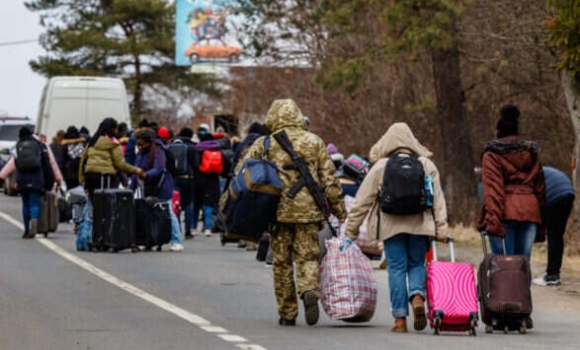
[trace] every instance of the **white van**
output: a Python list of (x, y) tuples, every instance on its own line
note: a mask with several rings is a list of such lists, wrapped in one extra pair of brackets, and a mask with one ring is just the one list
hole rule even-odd
[(90, 133), (94, 134), (102, 120), (108, 117), (114, 117), (119, 123), (124, 122), (131, 126), (131, 119), (125, 86), (123, 80), (116, 78), (93, 77), (79, 76), (61, 76), (51, 78), (45, 87), (41, 98), (36, 126), (36, 133), (45, 134), (49, 140), (61, 129), (66, 131), (67, 127), (73, 125), (79, 128), (83, 126), (87, 127)]

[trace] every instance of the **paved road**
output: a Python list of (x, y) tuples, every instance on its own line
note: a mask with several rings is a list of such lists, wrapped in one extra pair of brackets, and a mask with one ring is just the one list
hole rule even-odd
[[(535, 290), (535, 329), (524, 335), (485, 334), (480, 324), (478, 338), (469, 337), (466, 333), (433, 336), (429, 330), (420, 333), (394, 334), (389, 331), (391, 323), (386, 273), (379, 270), (379, 302), (376, 316), (369, 324), (353, 325), (333, 321), (323, 315), (317, 327), (307, 327), (301, 317), (296, 328), (279, 328), (272, 286), (272, 271), (254, 259), (254, 255), (231, 245), (220, 247), (218, 236), (197, 238), (186, 242), (185, 252), (97, 254), (76, 252), (70, 226), (62, 224), (58, 233), (50, 235), (48, 242), (77, 257), (91, 272), (62, 257), (42, 244), (42, 239), (34, 241), (22, 240), (20, 230), (0, 217), (0, 349), (120, 349), (124, 350), (163, 349), (365, 349), (447, 349), (451, 346), (466, 349), (578, 349), (580, 341), (578, 329), (580, 305), (577, 297), (561, 297), (555, 291)], [(0, 197), (0, 211), (20, 220), (19, 198)], [(97, 276), (106, 272), (109, 280), (116, 278), (131, 285), (114, 280), (123, 289)]]

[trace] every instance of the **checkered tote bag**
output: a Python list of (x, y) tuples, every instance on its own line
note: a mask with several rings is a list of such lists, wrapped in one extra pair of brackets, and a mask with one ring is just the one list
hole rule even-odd
[(321, 265), (320, 282), (322, 304), (327, 315), (333, 319), (348, 322), (367, 322), (371, 320), (375, 312), (377, 297), (377, 281), (370, 260), (363, 254), (358, 246), (354, 244), (344, 252), (340, 252), (339, 248), (341, 240), (336, 238), (325, 241), (328, 252)]

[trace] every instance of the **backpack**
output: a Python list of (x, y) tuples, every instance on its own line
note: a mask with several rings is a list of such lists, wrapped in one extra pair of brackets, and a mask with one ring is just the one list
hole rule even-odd
[(175, 175), (186, 175), (189, 173), (188, 154), (189, 146), (181, 140), (176, 140), (168, 146), (168, 149), (173, 156), (174, 160)]
[(201, 162), (199, 169), (202, 173), (210, 173), (221, 174), (223, 171), (223, 167), (222, 154), (221, 150), (203, 150)]
[(16, 154), (17, 156), (15, 161), (16, 167), (19, 171), (26, 171), (24, 172), (40, 170), (41, 166), (41, 158), (42, 152), (40, 146), (36, 140), (24, 140), (18, 142), (16, 146)]
[(270, 142), (270, 137), (266, 137), (264, 141), (264, 157), (260, 159), (249, 159), (245, 160), (239, 172), (233, 177), (229, 187), (220, 200), (220, 207), (225, 223), (226, 238), (238, 238), (256, 242), (258, 241), (263, 232), (267, 230), (270, 223), (275, 220), (276, 214), (282, 191), (282, 182), (279, 177), (275, 164), (267, 160), (265, 156)]
[(177, 173), (176, 166), (176, 161), (173, 153), (167, 148), (162, 147), (165, 155), (166, 160), (165, 165), (167, 171), (173, 176), (178, 175)]
[(383, 182), (380, 194), (380, 205), (381, 211), (388, 214), (401, 215), (409, 215), (421, 213), (428, 209), (427, 200), (427, 194), (425, 188), (425, 175), (422, 163), (419, 160), (416, 154), (395, 153), (389, 158), (383, 174)]

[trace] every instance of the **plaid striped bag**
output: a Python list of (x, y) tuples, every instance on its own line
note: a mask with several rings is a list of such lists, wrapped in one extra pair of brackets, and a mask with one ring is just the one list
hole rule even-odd
[(340, 252), (339, 248), (341, 240), (336, 237), (326, 241), (327, 253), (321, 265), (320, 276), (321, 301), (326, 314), (333, 319), (348, 322), (367, 322), (371, 320), (375, 311), (377, 299), (377, 281), (370, 260), (363, 254), (358, 246), (353, 244), (344, 252)]

